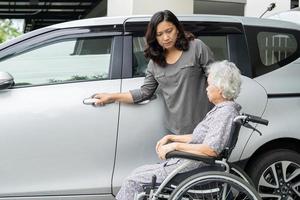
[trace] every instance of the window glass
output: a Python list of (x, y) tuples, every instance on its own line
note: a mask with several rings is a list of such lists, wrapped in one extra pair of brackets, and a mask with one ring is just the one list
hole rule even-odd
[(297, 49), (297, 42), (294, 36), (290, 34), (285, 33), (265, 32), (259, 32), (257, 36), (257, 40), (259, 49), (260, 57), (262, 62), (265, 66), (269, 66), (277, 63), (287, 58), (294, 53)]
[(70, 82), (87, 80), (108, 79), (111, 51), (112, 38), (74, 38), (72, 39), (56, 40), (56, 41), (44, 44), (16, 55), (7, 59), (0, 61), (0, 71), (6, 71), (13, 75), (16, 86), (23, 85), (34, 85), (58, 83)]
[[(134, 37), (133, 40), (133, 77), (140, 77), (145, 76), (145, 73), (149, 60), (145, 58), (144, 53), (144, 49), (146, 45), (146, 42), (145, 37)], [(214, 54), (215, 60), (221, 60), (228, 59), (228, 57), (227, 36), (199, 36), (201, 37), (197, 37), (204, 42), (207, 46), (209, 46)]]
[(133, 77), (140, 77), (145, 76), (145, 73), (149, 60), (145, 58), (144, 53), (144, 49), (146, 45), (146, 41), (145, 37), (134, 37), (133, 40), (133, 56), (132, 60), (133, 66)]
[(212, 51), (214, 55), (214, 59), (217, 60), (223, 60), (225, 59), (229, 60), (228, 55), (228, 49), (227, 40), (227, 36), (199, 36), (198, 38), (206, 44)]

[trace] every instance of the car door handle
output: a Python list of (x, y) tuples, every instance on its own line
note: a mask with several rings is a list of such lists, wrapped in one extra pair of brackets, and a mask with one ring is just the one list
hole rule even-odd
[(96, 99), (94, 98), (88, 97), (90, 98), (86, 98), (83, 100), (83, 104), (88, 105), (94, 105), (96, 101)]
[(154, 100), (157, 99), (157, 95), (155, 94), (153, 95), (152, 96), (150, 99), (137, 103), (140, 105), (144, 105), (149, 103), (149, 102)]

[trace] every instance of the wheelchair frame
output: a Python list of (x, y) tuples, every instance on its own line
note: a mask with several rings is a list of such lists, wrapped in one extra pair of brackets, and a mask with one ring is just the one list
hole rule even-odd
[[(238, 116), (233, 120), (233, 124), (230, 135), (229, 139), (225, 148), (220, 155), (222, 156), (218, 158), (211, 157), (201, 156), (183, 152), (175, 151), (171, 152), (166, 155), (166, 158), (178, 158), (189, 159), (177, 168), (172, 171), (160, 185), (158, 188), (155, 188), (156, 182), (156, 177), (153, 177), (152, 183), (149, 192), (144, 192), (136, 194), (134, 200), (141, 200), (148, 199), (146, 200), (169, 199), (173, 200), (177, 199), (178, 194), (191, 184), (196, 181), (201, 181), (206, 177), (207, 181), (210, 178), (218, 177), (220, 178), (215, 178), (216, 182), (219, 179), (224, 181), (223, 187), (224, 186), (221, 199), (223, 200), (227, 199), (225, 195), (226, 195), (226, 191), (233, 186), (229, 184), (233, 184), (237, 187), (240, 187), (250, 195), (252, 200), (261, 199), (258, 194), (255, 190), (252, 185), (253, 185), (251, 180), (244, 171), (233, 166), (229, 163), (227, 161), (230, 155), (236, 144), (241, 126), (252, 129), (257, 132), (261, 134), (257, 129), (248, 123), (249, 122), (260, 123), (258, 124), (268, 125), (268, 121), (259, 117), (247, 114), (243, 114)], [(197, 173), (185, 178), (183, 182), (178, 185), (172, 192), (171, 195), (162, 193), (163, 190), (172, 179), (183, 169), (189, 165), (194, 161), (200, 161), (209, 164), (217, 165), (221, 166), (225, 170), (221, 171), (212, 171)], [(210, 189), (206, 191), (212, 191), (215, 189)], [(202, 190), (203, 194), (206, 190)]]

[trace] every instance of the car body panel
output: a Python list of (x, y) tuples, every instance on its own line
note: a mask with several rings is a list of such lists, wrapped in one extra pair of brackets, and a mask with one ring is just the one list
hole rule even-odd
[[(299, 140), (299, 125), (298, 121), (300, 114), (300, 97), (291, 97), (287, 98), (283, 97), (274, 98), (268, 99), (268, 103), (265, 111), (263, 117), (269, 120), (269, 125), (267, 126), (258, 125), (257, 128), (262, 132), (262, 136), (258, 135), (257, 133), (253, 134), (249, 140), (248, 144), (246, 145), (241, 158), (242, 160), (249, 158), (262, 146), (266, 143), (271, 141), (278, 140), (288, 138), (296, 140)], [(276, 150), (276, 145), (272, 148)], [(289, 146), (284, 147), (289, 149)]]
[[(242, 113), (250, 113), (257, 116), (262, 116), (265, 110), (266, 104), (267, 106), (268, 98), (266, 92), (262, 86), (254, 80), (247, 77), (243, 76), (241, 90), (240, 94), (236, 101), (242, 106), (241, 114)], [(244, 147), (248, 145), (247, 143), (249, 139), (253, 134), (256, 135), (258, 134), (254, 132), (250, 129), (249, 129), (242, 127), (240, 131), (239, 137), (237, 142), (236, 147), (233, 151), (229, 160), (229, 161), (234, 162), (239, 161), (242, 156), (243, 151)], [(250, 101), (248, 100), (251, 99)]]
[[(122, 180), (135, 168), (141, 165), (160, 162), (156, 154), (155, 149), (156, 142), (166, 134), (168, 134), (164, 127), (164, 110), (161, 98), (158, 94), (156, 98), (150, 101), (146, 101), (137, 105), (121, 104), (120, 108), (119, 127), (118, 135), (116, 159), (113, 182), (113, 191), (115, 195), (118, 190), (118, 187), (121, 186)], [(122, 84), (122, 91), (125, 92), (139, 87), (143, 82), (144, 78), (135, 78), (131, 79), (123, 79)]]
[(254, 79), (258, 82), (264, 87), (268, 94), (285, 94), (300, 93), (300, 80), (299, 76), (300, 72), (300, 59), (298, 59), (291, 63), (290, 63), (283, 67), (263, 75), (256, 78)]
[[(1, 109), (0, 117), (2, 130), (0, 136), (0, 155), (1, 159), (0, 182), (0, 196), (11, 196), (79, 194), (110, 193), (110, 183), (113, 169), (115, 145), (117, 129), (119, 104), (113, 104), (103, 107), (95, 107), (82, 104), (83, 99), (100, 90), (104, 90), (108, 92), (120, 92), (120, 80), (112, 80), (110, 81), (98, 81), (83, 83), (78, 83), (21, 88), (17, 89), (0, 91)], [(13, 156), (5, 156), (10, 152)]]

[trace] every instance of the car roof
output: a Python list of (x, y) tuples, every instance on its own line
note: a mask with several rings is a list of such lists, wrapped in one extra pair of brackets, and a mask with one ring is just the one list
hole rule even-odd
[[(179, 15), (178, 17), (180, 21), (192, 21), (215, 22), (234, 22), (249, 26), (275, 27), (293, 29), (300, 30), (300, 26), (293, 23), (288, 22), (269, 19), (263, 19), (251, 17), (230, 16), (228, 15), (207, 15), (196, 14), (192, 15)], [(107, 25), (121, 25), (127, 22), (143, 22), (141, 21), (149, 22), (151, 15), (135, 15), (131, 16), (125, 16), (107, 17), (103, 17), (84, 19), (67, 22), (53, 25), (48, 28), (63, 28), (84, 27), (92, 26)]]
[[(127, 16), (105, 17), (101, 17), (84, 19), (71, 21), (57, 24), (43, 28), (35, 30), (19, 36), (18, 37), (0, 44), (0, 50), (4, 49), (12, 45), (21, 41), (32, 37), (33, 36), (41, 34), (59, 29), (71, 28), (84, 27), (89, 27), (103, 25), (122, 25), (127, 22), (147, 22), (151, 19), (151, 15), (134, 15), (132, 16)], [(213, 22), (217, 22), (240, 23), (246, 26), (276, 27), (281, 28), (285, 28), (289, 29), (300, 30), (300, 25), (291, 22), (269, 19), (263, 19), (251, 17), (246, 17), (223, 15), (210, 15), (194, 14), (192, 15), (179, 15), (178, 17), (180, 21), (194, 21)]]
[(299, 23), (300, 19), (300, 8), (296, 8), (291, 10), (285, 11), (284, 11), (272, 14), (273, 15), (266, 16), (266, 18), (270, 19), (274, 19), (278, 20), (287, 21), (298, 24), (299, 26), (300, 22)]

